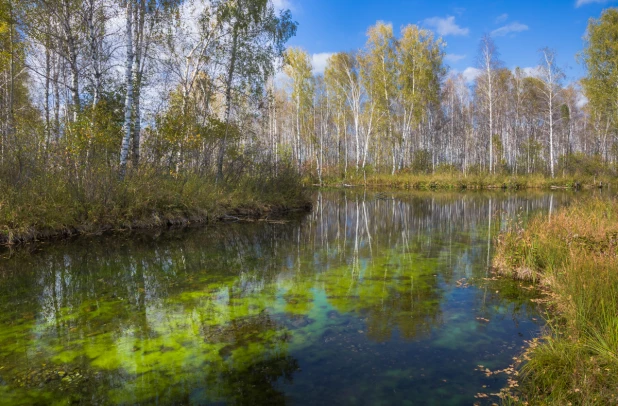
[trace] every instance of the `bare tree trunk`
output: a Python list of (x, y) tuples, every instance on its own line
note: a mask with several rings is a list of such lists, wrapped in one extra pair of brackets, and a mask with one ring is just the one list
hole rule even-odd
[(126, 91), (124, 111), (125, 115), (124, 122), (124, 134), (121, 148), (120, 161), (120, 178), (125, 179), (127, 162), (131, 138), (132, 124), (133, 92), (133, 79), (132, 70), (134, 58), (133, 39), (133, 31), (132, 27), (133, 19), (133, 0), (127, 0), (126, 5), (126, 42), (127, 52), (125, 64), (125, 71)]
[(95, 25), (94, 20), (96, 12), (96, 7), (95, 0), (88, 0), (89, 9), (87, 15), (87, 22), (90, 45), (90, 53), (94, 74), (94, 79), (93, 99), (92, 104), (94, 110), (99, 100), (100, 96), (102, 75), (100, 61), (100, 48), (98, 38), (98, 34)]
[(9, 88), (7, 112), (7, 139), (11, 138), (14, 134), (15, 130), (14, 115), (14, 105), (15, 83), (15, 55), (14, 42), (15, 40), (14, 35), (13, 14), (12, 1), (9, 1), (9, 51), (10, 55), (9, 66)]
[(81, 110), (80, 91), (80, 83), (78, 61), (77, 39), (71, 26), (72, 12), (69, 8), (67, 0), (63, 0), (62, 3), (64, 15), (62, 21), (65, 39), (68, 52), (68, 63), (70, 71), (71, 82), (70, 89), (72, 100), (72, 104), (71, 108), (72, 114), (72, 121), (77, 122), (78, 115)]
[(51, 137), (50, 112), (50, 88), (51, 66), (51, 60), (49, 39), (47, 39), (45, 46), (45, 99), (44, 103), (45, 125), (45, 150), (48, 151)]
[(133, 82), (133, 117), (132, 150), (132, 164), (134, 168), (138, 167), (140, 159), (141, 125), (141, 92), (145, 53), (147, 52), (147, 46), (145, 38), (144, 31), (146, 12), (145, 0), (139, 0), (139, 6), (136, 5), (134, 12), (135, 30), (134, 38), (135, 44), (135, 52), (132, 70)]
[(301, 140), (300, 109), (300, 91), (296, 99), (296, 136), (297, 154), (298, 170), (300, 174), (302, 167), (302, 159), (301, 144)]
[(232, 104), (232, 87), (235, 70), (239, 35), (237, 26), (235, 26), (233, 33), (233, 41), (231, 53), (230, 66), (229, 64), (226, 85), (226, 111), (225, 115), (226, 127), (224, 136), (221, 141), (217, 161), (217, 181), (223, 181), (223, 163), (227, 144), (227, 140), (229, 133), (230, 120)]

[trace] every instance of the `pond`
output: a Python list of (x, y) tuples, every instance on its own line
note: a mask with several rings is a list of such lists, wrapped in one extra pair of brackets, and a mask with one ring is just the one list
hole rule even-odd
[(572, 192), (541, 193), (409, 193), (346, 190), (316, 193), (313, 212), (299, 218), (150, 233), (117, 234), (38, 246), (33, 252), (3, 252), (0, 261), (0, 398), (3, 404), (111, 404), (392, 405), (452, 405), (491, 404), (498, 399), (491, 396), (507, 384), (507, 374), (485, 374), (484, 370), (506, 369), (528, 340), (538, 335), (543, 325), (542, 310), (534, 303), (532, 290), (512, 281), (496, 280), (489, 271), (493, 236), (511, 222), (539, 212), (547, 214), (575, 198)]

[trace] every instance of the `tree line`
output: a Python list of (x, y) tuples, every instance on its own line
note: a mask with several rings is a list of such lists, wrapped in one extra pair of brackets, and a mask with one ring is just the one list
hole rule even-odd
[[(271, 0), (0, 0), (0, 173), (4, 181), (15, 185), (52, 172), (76, 180), (102, 172), (121, 179), (148, 170), (167, 176), (192, 173), (230, 181), (241, 173), (251, 173), (257, 164), (266, 164), (274, 174), (283, 165), (294, 165), (299, 172), (319, 178), (364, 173), (460, 171), (470, 173), (546, 174), (552, 176), (577, 170), (584, 166), (614, 168), (618, 154), (618, 10), (609, 8), (599, 19), (591, 19), (580, 60), (587, 67), (587, 77), (569, 85), (552, 49), (539, 50), (539, 66), (532, 72), (504, 67), (493, 39), (487, 35), (480, 40), (476, 78), (470, 84), (463, 75), (450, 72), (445, 64), (445, 43), (430, 31), (409, 24), (396, 35), (391, 25), (379, 22), (368, 30), (366, 46), (356, 51), (333, 54), (323, 74), (314, 74), (309, 53), (299, 48), (284, 48), (298, 27), (289, 10), (277, 10)], [(279, 67), (286, 76), (277, 75)]]
[(591, 20), (586, 38), (587, 47), (578, 57), (588, 69), (588, 76), (579, 82), (565, 83), (566, 76), (551, 48), (538, 50), (539, 64), (533, 69), (505, 68), (497, 47), (490, 35), (483, 36), (479, 44), (475, 79), (470, 83), (462, 73), (449, 72), (444, 62), (444, 43), (431, 32), (412, 25), (403, 27), (399, 35), (395, 35), (392, 25), (380, 22), (368, 30), (366, 46), (356, 51), (335, 54), (328, 61), (323, 75), (312, 75), (311, 57), (301, 48), (287, 50), (284, 69), (289, 79), (288, 91), (279, 91), (277, 100), (281, 106), (280, 130), (300, 166), (310, 167), (319, 178), (323, 171), (336, 168), (343, 176), (351, 171), (432, 173), (444, 170), (468, 173), (494, 173), (518, 175), (540, 173), (551, 177), (585, 171), (613, 170), (618, 152), (618, 47), (618, 10), (609, 8), (599, 20)]

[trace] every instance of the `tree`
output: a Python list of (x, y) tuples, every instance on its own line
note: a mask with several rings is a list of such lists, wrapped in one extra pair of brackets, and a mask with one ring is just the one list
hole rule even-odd
[(126, 55), (124, 67), (126, 91), (124, 111), (125, 116), (123, 130), (124, 135), (121, 148), (120, 165), (120, 175), (122, 179), (125, 175), (129, 149), (132, 143), (132, 162), (134, 167), (138, 166), (140, 154), (141, 117), (140, 102), (145, 67), (150, 57), (150, 52), (152, 48), (152, 38), (156, 36), (156, 31), (166, 17), (170, 17), (177, 8), (180, 0), (166, 0), (153, 2), (144, 0), (124, 0), (125, 16), (125, 29)]
[(221, 139), (217, 161), (217, 180), (223, 180), (223, 163), (227, 146), (233, 104), (236, 93), (248, 90), (254, 94), (260, 93), (264, 84), (273, 71), (275, 59), (283, 56), (285, 43), (296, 33), (297, 23), (292, 21), (290, 11), (286, 10), (277, 15), (271, 0), (214, 0), (215, 7), (219, 12), (218, 18), (222, 21), (225, 32), (224, 38), (219, 48), (222, 54), (224, 72), (222, 76), (225, 93), (225, 115), (226, 131)]
[[(599, 19), (590, 19), (585, 39), (586, 45), (583, 54), (583, 61), (588, 71), (587, 75), (582, 82), (585, 95), (589, 101), (594, 120), (607, 123), (604, 127), (613, 129), (614, 133), (618, 132), (618, 9), (614, 8), (606, 9)], [(603, 145), (605, 158), (607, 161), (608, 148), (604, 140)]]
[[(404, 149), (411, 140), (413, 129), (418, 127), (422, 122), (428, 120), (428, 114), (432, 107), (438, 106), (440, 102), (441, 84), (445, 71), (443, 64), (444, 51), (443, 50), (444, 44), (441, 39), (435, 39), (431, 31), (420, 29), (416, 26), (408, 25), (402, 29), (402, 36), (398, 43), (397, 69), (398, 73), (397, 85), (400, 90), (398, 103), (401, 109), (403, 144)], [(415, 149), (420, 152), (423, 148), (419, 139)], [(435, 150), (432, 145), (432, 157)]]
[[(336, 135), (336, 161), (338, 169), (342, 170), (344, 178), (347, 174), (348, 154), (347, 129), (347, 118), (350, 111), (350, 107), (347, 103), (347, 95), (345, 83), (345, 76), (341, 69), (343, 59), (337, 54), (328, 59), (324, 75), (324, 79), (327, 92), (334, 110), (333, 119)], [(342, 154), (344, 156), (342, 168), (341, 158)]]
[(554, 151), (554, 133), (556, 108), (560, 106), (557, 102), (557, 98), (561, 90), (561, 82), (565, 76), (561, 69), (557, 67), (555, 59), (555, 51), (548, 48), (544, 48), (540, 51), (541, 55), (541, 63), (539, 67), (540, 75), (541, 79), (544, 83), (543, 92), (546, 105), (545, 109), (546, 113), (549, 137), (549, 150), (550, 170), (551, 178), (555, 177), (555, 171), (554, 166), (555, 162)]
[[(363, 90), (360, 77), (358, 60), (354, 54), (350, 53), (338, 53), (329, 58), (325, 73), (328, 82), (335, 86), (338, 92), (345, 96), (347, 106), (352, 115), (355, 140), (355, 165), (357, 172), (360, 166), (361, 150), (360, 134), (361, 128), (362, 100)], [(346, 148), (346, 160), (348, 154)]]
[(307, 124), (311, 122), (310, 116), (314, 95), (314, 87), (311, 60), (307, 52), (299, 48), (291, 48), (286, 51), (284, 58), (284, 71), (292, 79), (292, 98), (294, 99), (296, 112), (296, 143), (298, 167), (300, 172), (303, 159), (302, 155), (301, 140), (303, 137), (303, 132), (307, 131)]
[(486, 34), (482, 38), (479, 47), (478, 64), (479, 68), (482, 72), (477, 81), (477, 92), (481, 105), (488, 115), (488, 129), (487, 138), (489, 142), (489, 172), (494, 173), (494, 153), (493, 149), (494, 127), (494, 109), (496, 102), (495, 84), (496, 78), (496, 71), (501, 65), (496, 45), (490, 35)]
[(134, 81), (132, 71), (135, 56), (134, 52), (133, 33), (133, 28), (134, 18), (133, 9), (135, 0), (126, 0), (125, 5), (126, 10), (125, 17), (126, 26), (125, 30), (126, 40), (126, 57), (124, 69), (125, 71), (126, 95), (125, 94), (123, 137), (120, 156), (120, 178), (124, 179), (126, 172), (127, 161), (131, 139), (131, 133), (134, 128), (132, 119), (133, 115), (134, 98), (133, 89)]
[[(396, 81), (392, 79), (396, 77), (396, 40), (393, 33), (393, 26), (379, 21), (375, 26), (370, 27), (367, 33), (368, 38), (365, 51), (358, 57), (364, 69), (361, 69), (363, 86), (369, 94), (373, 95), (372, 100), (375, 104), (375, 109), (370, 111), (379, 117), (376, 127), (382, 134), (382, 146), (389, 142), (392, 146), (393, 168), (394, 173), (397, 153), (396, 146), (400, 144), (396, 139), (393, 128), (394, 114), (394, 99), (396, 95)], [(374, 114), (369, 114), (370, 120)]]

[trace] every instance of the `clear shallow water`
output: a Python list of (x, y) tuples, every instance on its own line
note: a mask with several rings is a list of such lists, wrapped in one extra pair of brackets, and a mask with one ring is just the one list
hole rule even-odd
[(572, 193), (478, 194), (383, 193), (347, 191), (316, 194), (314, 213), (284, 224), (259, 222), (168, 232), (160, 235), (138, 234), (88, 239), (49, 245), (31, 254), (22, 252), (0, 259), (0, 404), (249, 404), (452, 405), (491, 404), (496, 398), (476, 399), (476, 393), (496, 393), (507, 383), (504, 375), (487, 376), (476, 369), (479, 364), (493, 370), (506, 368), (527, 340), (538, 334), (543, 321), (527, 290), (510, 281), (486, 281), (491, 252), (491, 237), (513, 217), (553, 210), (573, 199)]

